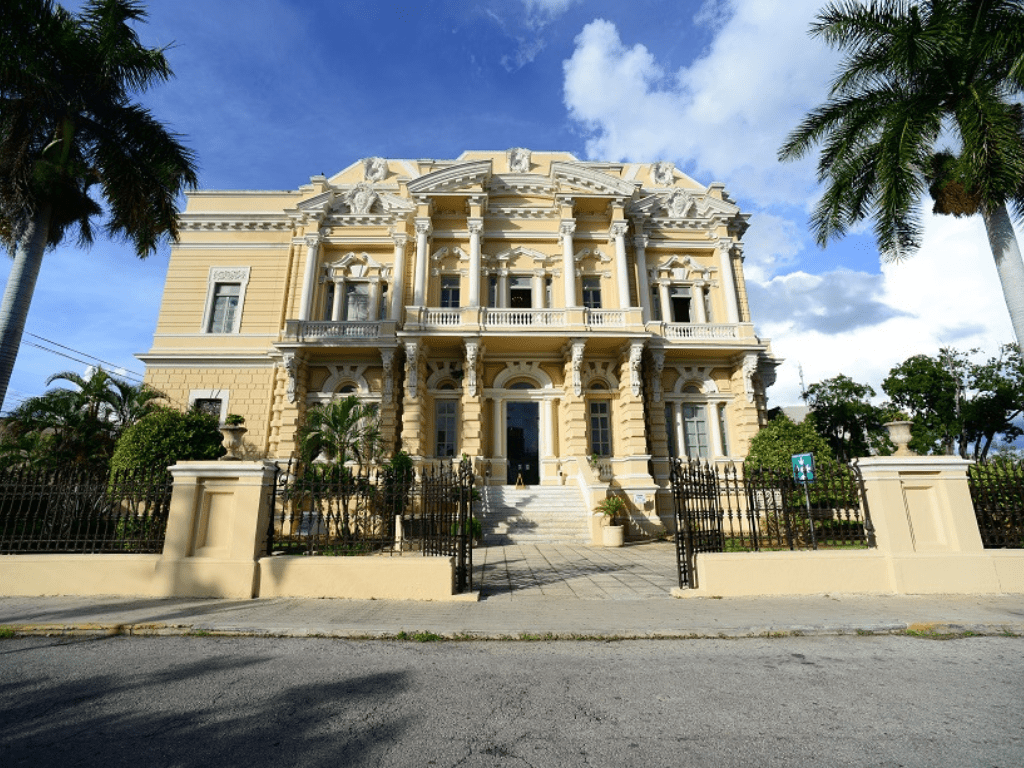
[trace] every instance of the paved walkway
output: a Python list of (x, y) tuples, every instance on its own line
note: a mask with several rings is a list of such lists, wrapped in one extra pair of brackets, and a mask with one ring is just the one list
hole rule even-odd
[(421, 632), (459, 638), (659, 638), (744, 637), (786, 634), (822, 635), (901, 632), (905, 631), (1024, 635), (1024, 595), (957, 596), (874, 596), (824, 595), (778, 598), (672, 599), (669, 592), (675, 583), (675, 556), (672, 544), (655, 542), (610, 549), (571, 545), (486, 547), (474, 550), (474, 573), (481, 601), (429, 602), (370, 600), (304, 599), (208, 600), (179, 598), (67, 597), (0, 598), (0, 625), (22, 633), (220, 634), (266, 636), (390, 637)]
[(474, 586), (480, 590), (482, 600), (511, 600), (542, 597), (556, 599), (613, 600), (671, 599), (671, 588), (678, 586), (675, 547), (671, 542), (644, 542), (617, 548), (594, 547), (572, 544), (489, 546), (474, 549)]

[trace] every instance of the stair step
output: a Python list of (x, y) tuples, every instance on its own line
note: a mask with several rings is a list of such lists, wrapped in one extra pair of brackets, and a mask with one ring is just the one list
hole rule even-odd
[(479, 508), (482, 521), (484, 541), (496, 543), (585, 543), (589, 541), (588, 514), (581, 493), (577, 488), (559, 486), (518, 489), (507, 486), (485, 487)]

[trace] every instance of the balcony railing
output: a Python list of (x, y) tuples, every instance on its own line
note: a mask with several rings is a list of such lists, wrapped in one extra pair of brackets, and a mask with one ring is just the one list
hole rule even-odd
[(486, 308), (482, 319), (486, 328), (543, 327), (559, 328), (566, 326), (566, 312), (562, 310), (532, 309), (502, 309)]
[(626, 313), (622, 310), (609, 310), (587, 309), (585, 312), (585, 322), (588, 326), (601, 328), (608, 327), (620, 328), (626, 326)]
[(340, 322), (324, 321), (309, 321), (289, 320), (286, 322), (285, 339), (303, 342), (312, 342), (336, 339), (375, 339), (385, 335), (394, 334), (394, 321), (344, 321)]
[(739, 339), (739, 326), (732, 324), (697, 324), (665, 323), (664, 337), (671, 340), (682, 339)]

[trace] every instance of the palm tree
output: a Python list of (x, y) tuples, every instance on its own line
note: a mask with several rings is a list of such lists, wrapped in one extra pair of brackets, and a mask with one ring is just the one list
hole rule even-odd
[(60, 381), (67, 381), (77, 386), (83, 409), (87, 410), (91, 417), (110, 424), (115, 440), (126, 429), (143, 417), (159, 408), (158, 400), (166, 399), (166, 395), (146, 384), (135, 384), (111, 375), (101, 367), (84, 376), (68, 371), (53, 374), (47, 380), (47, 385)]
[(307, 411), (304, 424), (299, 433), (301, 453), (304, 460), (311, 461), (321, 454), (326, 458), (343, 465), (352, 457), (361, 464), (377, 456), (380, 452), (381, 442), (378, 419), (378, 410), (376, 404), (362, 404), (355, 395), (311, 408)]
[[(843, 236), (848, 228), (866, 218), (875, 219), (874, 232), (884, 259), (900, 260), (919, 248), (922, 230), (918, 208), (926, 191), (934, 200), (934, 212), (959, 216), (982, 214), (1018, 344), (1024, 341), (1024, 264), (1006, 206), (1012, 205), (1017, 218), (1024, 216), (1024, 109), (1019, 100), (1024, 91), (1024, 5), (1018, 0), (875, 0), (868, 2), (831, 2), (817, 16), (810, 33), (848, 54), (831, 88), (828, 101), (808, 114), (779, 150), (780, 160), (803, 158), (816, 144), (822, 144), (817, 176), (827, 187), (810, 220), (819, 245)], [(944, 141), (954, 141), (952, 149), (938, 146)]]
[[(76, 231), (80, 244), (93, 242), (93, 219), (106, 211), (106, 233), (132, 242), (140, 259), (152, 254), (166, 237), (177, 238), (177, 197), (186, 187), (197, 185), (193, 153), (131, 97), (172, 74), (162, 49), (142, 47), (131, 24), (147, 17), (143, 5), (135, 0), (88, 0), (76, 17), (48, 0), (6, 0), (0, 19), (0, 239), (15, 257), (0, 310), (0, 403), (6, 394), (44, 252), (57, 246), (70, 231)], [(95, 186), (104, 202), (104, 208), (92, 195)]]

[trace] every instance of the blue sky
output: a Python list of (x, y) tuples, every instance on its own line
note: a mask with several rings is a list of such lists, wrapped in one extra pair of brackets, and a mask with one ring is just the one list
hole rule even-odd
[[(799, 367), (807, 384), (841, 373), (878, 388), (889, 368), (915, 353), (935, 354), (942, 345), (993, 353), (1013, 336), (981, 220), (928, 219), (924, 247), (903, 265), (881, 264), (868, 226), (822, 251), (807, 233), (807, 215), (818, 194), (812, 160), (782, 165), (775, 160), (778, 146), (805, 113), (823, 100), (839, 57), (805, 34), (821, 0), (618, 0), (444, 0), (414, 3), (361, 0), (150, 0), (150, 20), (138, 30), (146, 45), (165, 45), (177, 77), (140, 97), (198, 153), (202, 189), (294, 189), (315, 174), (330, 175), (363, 157), (452, 158), (469, 149), (569, 150), (581, 159), (648, 161), (668, 159), (703, 184), (720, 180), (751, 218), (744, 263), (756, 329), (785, 361), (769, 397), (772, 406), (799, 403)], [(59, 370), (82, 371), (94, 357), (129, 372), (144, 371), (134, 354), (149, 350), (157, 316), (170, 248), (140, 262), (122, 244), (99, 241), (87, 252), (66, 243), (46, 256), (4, 410), (45, 389), (45, 378)], [(41, 337), (89, 355), (78, 362), (37, 348)], [(5, 283), (11, 262), (2, 260), (0, 277)]]

